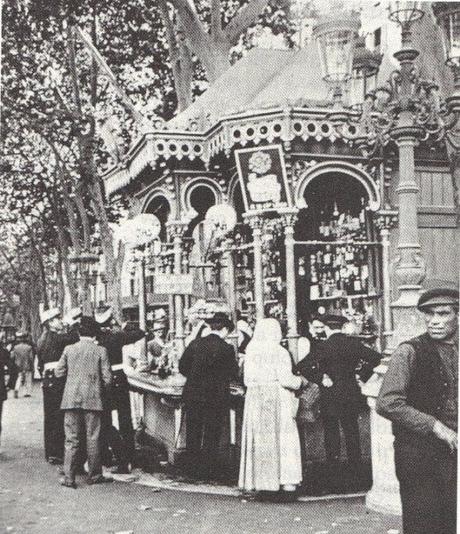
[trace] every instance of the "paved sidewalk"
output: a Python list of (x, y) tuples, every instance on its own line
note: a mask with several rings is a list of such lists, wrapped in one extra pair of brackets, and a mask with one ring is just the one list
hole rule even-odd
[(290, 505), (252, 502), (233, 496), (191, 493), (184, 488), (177, 488), (155, 476), (141, 475), (152, 486), (117, 482), (100, 486), (87, 486), (83, 479), (78, 479), (79, 488), (75, 490), (60, 487), (55, 467), (49, 465), (44, 461), (42, 447), (42, 415), (41, 390), (35, 385), (32, 399), (10, 399), (4, 404), (3, 439), (4, 454), (0, 456), (0, 534), (96, 534), (130, 532), (134, 534), (268, 534), (308, 533), (321, 534), (397, 534), (400, 528), (400, 519), (367, 512), (362, 498), (295, 503)]

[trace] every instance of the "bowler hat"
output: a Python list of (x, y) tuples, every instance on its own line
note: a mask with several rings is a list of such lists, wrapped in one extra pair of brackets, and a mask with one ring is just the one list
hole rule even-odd
[(230, 332), (234, 330), (234, 324), (232, 320), (228, 316), (228, 315), (223, 312), (217, 311), (210, 318), (206, 319), (206, 323), (208, 324), (211, 329), (218, 329), (227, 328)]
[(417, 306), (418, 310), (423, 310), (427, 308), (432, 306), (443, 305), (449, 305), (458, 306), (459, 302), (459, 290), (454, 288), (446, 287), (437, 287), (439, 288), (430, 289), (422, 293), (419, 299)]
[(347, 318), (341, 315), (330, 314), (326, 314), (320, 319), (324, 324), (330, 328), (340, 328), (349, 321)]

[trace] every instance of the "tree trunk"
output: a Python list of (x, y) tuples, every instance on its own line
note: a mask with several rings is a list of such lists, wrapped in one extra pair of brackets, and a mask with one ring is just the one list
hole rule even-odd
[(90, 188), (94, 214), (99, 223), (101, 244), (105, 259), (105, 263), (108, 299), (113, 311), (114, 317), (120, 322), (122, 318), (122, 306), (121, 289), (120, 270), (114, 248), (114, 238), (112, 230), (110, 226), (104, 202), (100, 178), (94, 173), (92, 178), (92, 182)]
[[(188, 107), (192, 101), (192, 90), (193, 70), (192, 55), (185, 39), (178, 36), (173, 23), (170, 17), (170, 10), (166, 0), (158, 0), (158, 6), (165, 29), (166, 37), (168, 42), (170, 58), (173, 74), (173, 80), (178, 102), (178, 112), (182, 111)], [(179, 31), (184, 32), (181, 27)]]

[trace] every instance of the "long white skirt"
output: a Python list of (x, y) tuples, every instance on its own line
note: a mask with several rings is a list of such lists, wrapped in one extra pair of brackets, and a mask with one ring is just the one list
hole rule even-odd
[(300, 442), (295, 418), (298, 405), (298, 401), (292, 392), (284, 388), (277, 382), (260, 385), (248, 386), (245, 398), (239, 480), (239, 487), (247, 491), (255, 490), (260, 491), (278, 491), (282, 485), (298, 485), (302, 479)]

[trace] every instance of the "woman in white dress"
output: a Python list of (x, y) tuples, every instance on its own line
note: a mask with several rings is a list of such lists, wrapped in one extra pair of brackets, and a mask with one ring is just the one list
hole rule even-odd
[(281, 490), (293, 493), (302, 480), (300, 442), (295, 418), (298, 406), (294, 391), (300, 389), (307, 381), (302, 377), (293, 375), (290, 354), (280, 344), (282, 336), (278, 320), (269, 318), (257, 322), (252, 340), (247, 347), (244, 365), (244, 382), (247, 387), (245, 399), (239, 480), (239, 486), (243, 491), (276, 492)]

